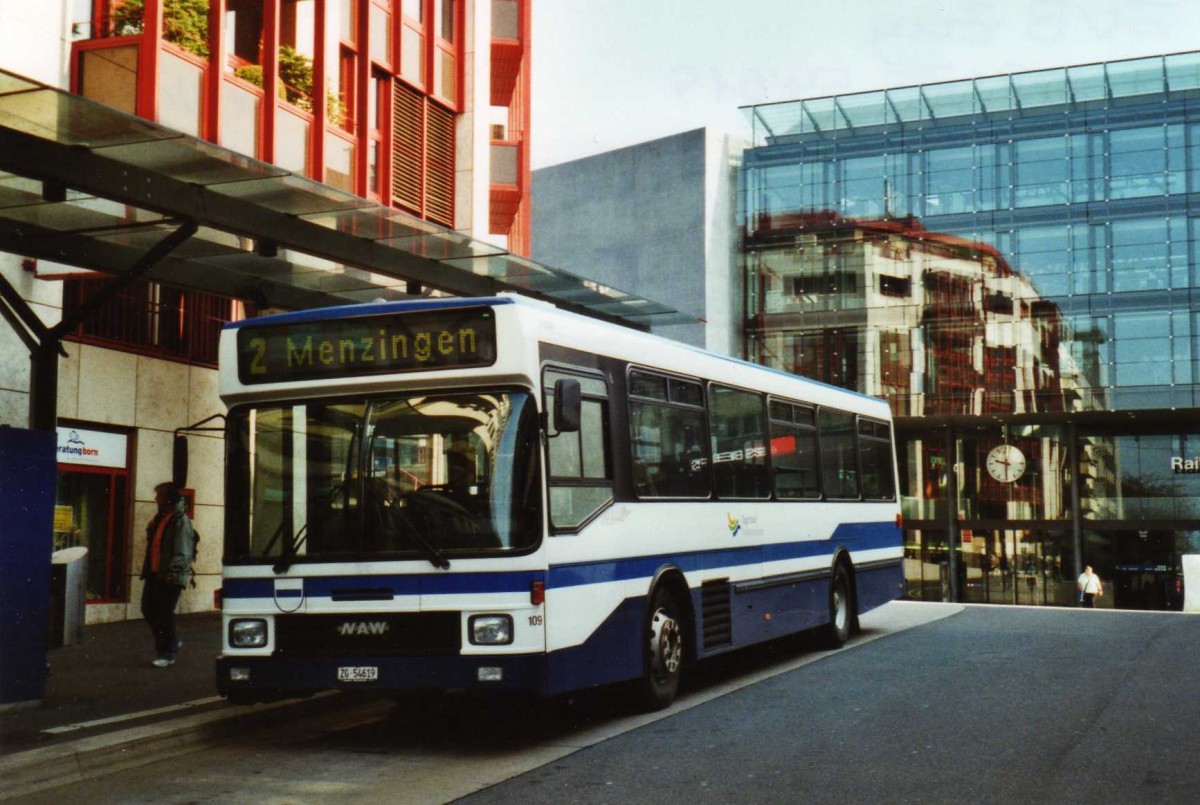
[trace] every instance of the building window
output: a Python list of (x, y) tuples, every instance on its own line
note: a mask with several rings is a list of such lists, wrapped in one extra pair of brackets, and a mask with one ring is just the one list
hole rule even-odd
[(385, 183), (385, 168), (388, 162), (386, 133), (391, 104), (391, 80), (389, 75), (376, 69), (372, 74), (368, 97), (367, 123), (368, 135), (367, 185), (366, 192), (369, 197), (378, 198), (382, 196)]
[(288, 103), (307, 112), (311, 112), (313, 108), (313, 62), (315, 51), (314, 30), (315, 2), (311, 0), (281, 0), (279, 24), (280, 38), (279, 42), (278, 65), (279, 80), (282, 86), (281, 94)]
[(898, 277), (880, 274), (879, 277), (879, 292), (883, 295), (903, 298), (907, 298), (911, 296), (912, 286), (912, 280), (908, 277)]
[(434, 29), (437, 33), (435, 40), (436, 45), (433, 60), (434, 77), (432, 94), (444, 100), (451, 105), (457, 105), (457, 43), (458, 39), (456, 10), (457, 0), (437, 0), (435, 11)]
[(402, 14), (400, 65), (400, 75), (415, 86), (424, 87), (426, 79), (425, 74), (425, 45), (426, 41), (425, 30), (425, 0), (402, 0), (401, 10)]
[(380, 4), (379, 0), (375, 0), (370, 7), (369, 30), (370, 30), (369, 55), (372, 61), (388, 68), (392, 63), (392, 18), (387, 1)]
[[(217, 348), (220, 329), (238, 313), (236, 300), (196, 291), (187, 291), (153, 283), (141, 282), (126, 287), (99, 309), (92, 312), (70, 336), (72, 340), (215, 368), (217, 364)], [(64, 280), (63, 317), (70, 318), (111, 279), (104, 277), (82, 277)]]

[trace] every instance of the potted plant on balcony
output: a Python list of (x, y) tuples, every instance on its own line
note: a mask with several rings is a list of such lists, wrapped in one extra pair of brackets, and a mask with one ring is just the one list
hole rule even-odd
[[(281, 45), (279, 51), (279, 96), (296, 107), (309, 112), (313, 111), (313, 68), (311, 59), (288, 45)], [(347, 112), (340, 98), (334, 92), (326, 92), (326, 114), (329, 120), (337, 125), (344, 125), (347, 120)], [(234, 69), (234, 75), (261, 88), (263, 84), (262, 65), (248, 64)]]
[[(208, 58), (208, 19), (209, 5), (208, 0), (163, 0), (163, 39), (201, 58)], [(112, 13), (112, 32), (114, 36), (129, 36), (139, 34), (144, 30), (143, 20), (145, 0), (124, 0)]]

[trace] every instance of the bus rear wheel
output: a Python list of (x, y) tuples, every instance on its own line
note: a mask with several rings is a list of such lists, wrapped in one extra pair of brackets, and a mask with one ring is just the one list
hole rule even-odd
[(679, 620), (679, 608), (675, 599), (667, 590), (661, 588), (654, 593), (643, 631), (644, 656), (643, 661), (643, 676), (639, 683), (639, 698), (642, 705), (651, 711), (667, 708), (675, 699), (681, 679), (684, 651), (683, 646), (684, 632)]
[(854, 624), (853, 601), (851, 592), (849, 575), (844, 565), (839, 563), (835, 568), (830, 589), (829, 606), (829, 622), (825, 629), (824, 642), (828, 648), (835, 649), (842, 647), (849, 638)]

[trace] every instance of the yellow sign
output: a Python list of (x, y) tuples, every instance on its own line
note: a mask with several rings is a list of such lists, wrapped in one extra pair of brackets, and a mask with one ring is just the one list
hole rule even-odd
[(244, 383), (266, 383), (386, 373), (398, 373), (491, 365), (496, 358), (495, 325), (490, 307), (453, 308), (332, 319), (310, 313), (291, 314), (293, 318), (281, 323), (242, 326), (237, 335), (239, 380)]
[(74, 522), (74, 517), (73, 508), (69, 505), (56, 505), (54, 511), (53, 530), (56, 532), (67, 532), (73, 529)]

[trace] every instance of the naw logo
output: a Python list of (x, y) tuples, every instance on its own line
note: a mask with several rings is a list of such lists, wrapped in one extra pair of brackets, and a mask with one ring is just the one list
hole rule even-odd
[(344, 637), (349, 636), (374, 635), (383, 635), (389, 631), (389, 624), (385, 621), (348, 621), (339, 625), (337, 629), (339, 635)]
[(731, 514), (727, 513), (728, 527), (733, 537), (737, 537), (742, 527), (740, 521), (732, 516)]

